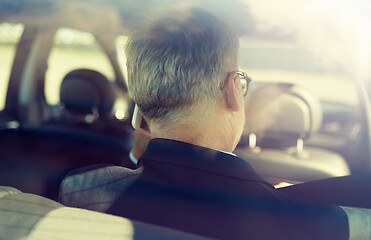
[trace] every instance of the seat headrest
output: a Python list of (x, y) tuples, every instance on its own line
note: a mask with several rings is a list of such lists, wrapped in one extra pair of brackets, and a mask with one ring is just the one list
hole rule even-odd
[(115, 93), (113, 88), (107, 78), (97, 71), (86, 69), (78, 69), (68, 73), (63, 79), (60, 90), (60, 101), (69, 112), (82, 115), (91, 113), (94, 108), (100, 115), (105, 115), (111, 111), (115, 100)]
[(299, 86), (291, 84), (267, 84), (260, 87), (255, 91), (251, 93), (246, 106), (246, 122), (244, 130), (244, 136), (254, 133), (257, 137), (257, 139), (276, 140), (282, 143), (286, 141), (293, 145), (298, 138), (305, 139), (315, 132), (318, 131), (322, 124), (322, 110), (321, 105), (318, 99), (305, 89)]

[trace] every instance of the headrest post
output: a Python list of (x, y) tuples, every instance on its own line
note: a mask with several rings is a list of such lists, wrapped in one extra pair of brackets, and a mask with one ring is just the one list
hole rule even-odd
[(254, 149), (256, 146), (256, 135), (254, 133), (250, 133), (249, 136), (249, 147), (250, 149)]
[(304, 150), (304, 142), (302, 138), (298, 138), (297, 140), (296, 153), (298, 154), (302, 154)]
[(252, 133), (250, 133), (249, 136), (249, 147), (250, 151), (251, 151), (255, 153), (259, 153), (261, 150), (261, 148), (257, 146), (257, 138), (256, 134)]

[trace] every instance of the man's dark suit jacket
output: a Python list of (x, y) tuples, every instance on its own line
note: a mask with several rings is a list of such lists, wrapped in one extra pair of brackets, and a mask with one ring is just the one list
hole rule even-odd
[(222, 239), (348, 239), (349, 233), (347, 216), (340, 207), (309, 203), (288, 193), (278, 191), (258, 175), (245, 160), (236, 157), (229, 154), (181, 142), (163, 139), (153, 139), (149, 144), (147, 150), (140, 160), (141, 167), (135, 170), (114, 166), (98, 166), (76, 170), (68, 175), (62, 183), (60, 195), (61, 202), (68, 206), (79, 207), (108, 213), (210, 237)]
[(136, 169), (139, 167), (131, 160), (129, 154), (131, 153), (127, 154), (122, 160), (121, 159), (120, 166), (131, 169)]

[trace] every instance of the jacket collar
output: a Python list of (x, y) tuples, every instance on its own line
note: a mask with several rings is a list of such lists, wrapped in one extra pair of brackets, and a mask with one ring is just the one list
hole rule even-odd
[(156, 138), (158, 139), (152, 139), (149, 143), (146, 151), (140, 159), (140, 161), (154, 161), (198, 169), (230, 177), (253, 181), (261, 182), (272, 187), (272, 185), (267, 182), (255, 172), (253, 168), (244, 160), (238, 157), (219, 151), (183, 142), (173, 140)]

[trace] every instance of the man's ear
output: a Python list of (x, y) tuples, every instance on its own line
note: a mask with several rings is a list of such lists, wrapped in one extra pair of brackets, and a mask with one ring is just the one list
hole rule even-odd
[(238, 111), (240, 107), (239, 104), (239, 95), (237, 87), (237, 81), (239, 80), (236, 73), (231, 73), (226, 81), (223, 91), (224, 100), (226, 104), (227, 108), (233, 111)]

